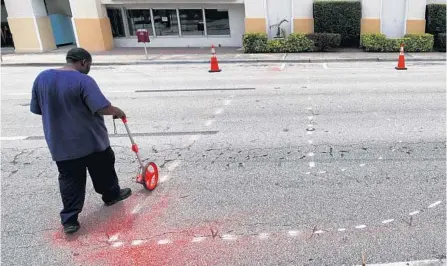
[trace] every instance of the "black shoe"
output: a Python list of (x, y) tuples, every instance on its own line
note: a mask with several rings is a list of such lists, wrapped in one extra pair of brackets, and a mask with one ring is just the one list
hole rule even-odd
[(78, 224), (66, 224), (62, 227), (64, 227), (64, 233), (68, 234), (72, 234), (76, 232), (80, 229), (80, 225)]
[(132, 193), (130, 188), (125, 188), (120, 190), (120, 193), (118, 198), (110, 201), (105, 202), (106, 207), (107, 206), (110, 206), (129, 197)]

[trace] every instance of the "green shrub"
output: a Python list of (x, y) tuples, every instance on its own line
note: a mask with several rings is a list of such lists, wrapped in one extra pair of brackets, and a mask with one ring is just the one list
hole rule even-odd
[(315, 32), (326, 33), (336, 33), (341, 35), (341, 46), (358, 46), (360, 37), (360, 26), (362, 14), (360, 1), (326, 1), (324, 2), (315, 2), (313, 6), (314, 22), (314, 28)]
[(267, 44), (268, 38), (267, 34), (263, 33), (249, 33), (243, 35), (243, 45), (245, 53), (262, 53), (267, 51)]
[(278, 53), (285, 52), (285, 41), (280, 39), (278, 40), (268, 40), (267, 45), (267, 51), (271, 53)]
[(384, 34), (362, 34), (360, 42), (364, 50), (368, 52), (399, 52), (401, 43), (405, 44), (404, 45), (404, 50), (407, 52), (428, 52), (432, 50), (434, 40), (433, 35), (429, 34), (408, 34), (403, 37), (405, 38), (387, 39)]
[(437, 35), (436, 48), (440, 51), (446, 52), (446, 33), (440, 33)]
[(314, 33), (312, 34), (307, 34), (306, 37), (313, 41), (314, 45), (314, 51), (327, 51), (328, 49), (340, 46), (341, 40), (341, 35), (339, 34), (327, 33)]
[(436, 34), (441, 33), (445, 33), (446, 31), (446, 4), (430, 4), (426, 6), (426, 33)]
[(303, 34), (291, 33), (286, 39), (284, 43), (285, 47), (284, 52), (292, 53), (305, 52), (312, 51), (313, 49), (314, 44), (311, 40), (307, 38), (305, 34)]

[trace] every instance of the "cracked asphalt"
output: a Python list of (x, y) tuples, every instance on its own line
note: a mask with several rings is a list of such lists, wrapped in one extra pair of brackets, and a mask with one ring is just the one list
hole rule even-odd
[(57, 180), (57, 169), (44, 142), (40, 117), (28, 112), (32, 80), (43, 68), (2, 67), (1, 114), (1, 262), (5, 265), (362, 265), (362, 255), (368, 264), (431, 260), (439, 262), (430, 265), (445, 265), (446, 249), (446, 163), (445, 123), (446, 119), (445, 63), (407, 63), (408, 71), (395, 71), (393, 63), (327, 63), (327, 69), (320, 64), (255, 64), (249, 65), (221, 64), (222, 72), (210, 74), (206, 65), (163, 65), (92, 67), (91, 73), (107, 97), (127, 113), (130, 127), (145, 162), (153, 161), (159, 166), (160, 178), (158, 187), (151, 193), (133, 181), (139, 168), (123, 125), (116, 120), (116, 135), (111, 118), (106, 118), (121, 186), (133, 188), (133, 196), (111, 207), (105, 207), (88, 179), (85, 206), (80, 218), (81, 230), (73, 236), (64, 237), (59, 222), (61, 203)]

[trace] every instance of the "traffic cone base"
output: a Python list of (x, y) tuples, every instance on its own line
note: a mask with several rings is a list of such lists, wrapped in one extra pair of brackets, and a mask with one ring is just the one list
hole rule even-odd
[(407, 68), (406, 67), (400, 68), (399, 67), (395, 67), (396, 70), (407, 70)]

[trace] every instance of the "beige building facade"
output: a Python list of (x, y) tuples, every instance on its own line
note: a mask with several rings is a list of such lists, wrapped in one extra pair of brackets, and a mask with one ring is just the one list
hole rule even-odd
[[(273, 26), (279, 23), (286, 34), (293, 33), (314, 33), (313, 0), (138, 0), (2, 0), (2, 29), (6, 26), (11, 33), (15, 52), (22, 53), (51, 51), (62, 45), (74, 44), (94, 52), (110, 50), (114, 47), (139, 47), (144, 45), (137, 42), (136, 32), (140, 29), (148, 29), (151, 41), (148, 47), (206, 47), (211, 45), (231, 47), (241, 47), (243, 33), (266, 32), (270, 38), (275, 36), (277, 29)], [(390, 37), (400, 37), (407, 33), (425, 33), (425, 8), (428, 3), (441, 3), (445, 4), (445, 0), (360, 0), (362, 5), (361, 33), (383, 33)]]

